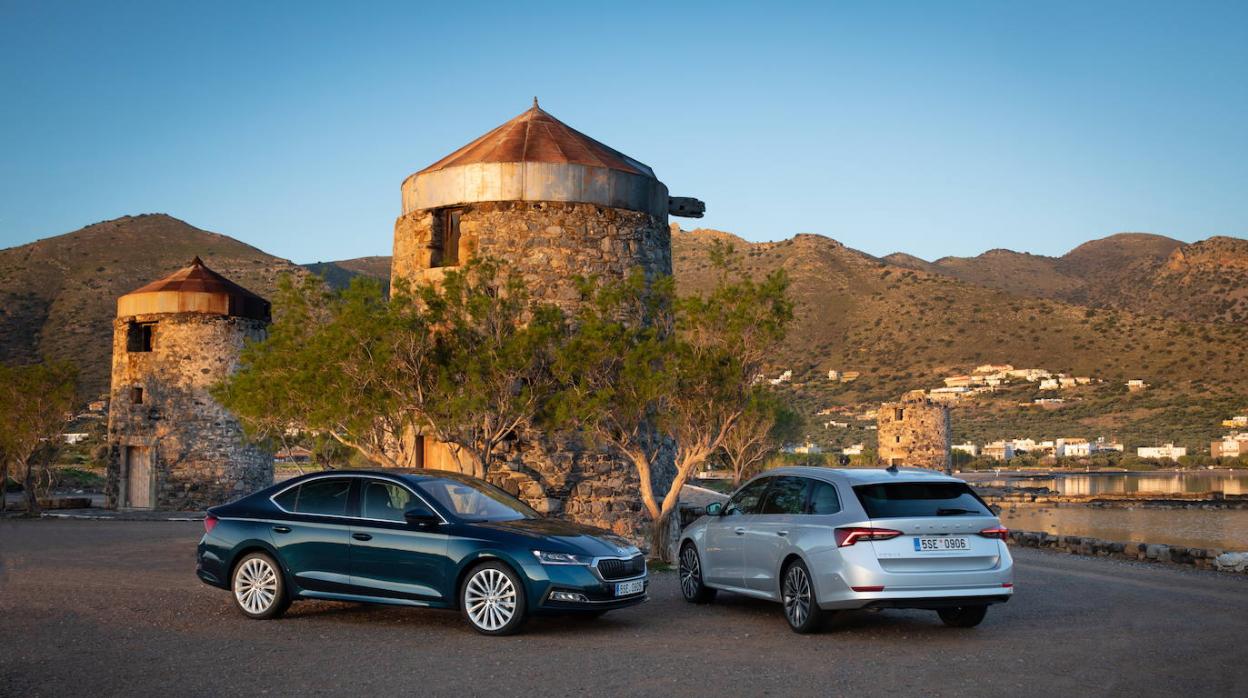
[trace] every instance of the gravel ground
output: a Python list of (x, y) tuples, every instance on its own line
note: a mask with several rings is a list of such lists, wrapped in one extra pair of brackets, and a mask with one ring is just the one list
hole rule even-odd
[(973, 630), (946, 629), (930, 611), (843, 612), (820, 634), (799, 637), (788, 630), (777, 606), (723, 593), (714, 605), (699, 607), (681, 601), (674, 573), (655, 574), (650, 603), (596, 620), (534, 619), (518, 637), (488, 638), (472, 633), (453, 612), (322, 602), (299, 602), (282, 621), (249, 622), (233, 609), (226, 592), (203, 585), (194, 576), (194, 547), (201, 529), (198, 523), (42, 520), (0, 522), (0, 695), (94, 695), (362, 694), (718, 695), (856, 695), (1241, 695), (1248, 684), (1248, 577), (1016, 549), (1017, 593), (1012, 603), (992, 608), (985, 623)]

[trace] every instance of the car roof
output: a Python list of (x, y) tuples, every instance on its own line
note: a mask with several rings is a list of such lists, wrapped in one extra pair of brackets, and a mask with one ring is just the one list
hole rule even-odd
[(834, 468), (814, 466), (786, 466), (765, 471), (759, 476), (791, 475), (846, 482), (851, 485), (891, 482), (937, 481), (944, 482), (961, 482), (961, 480), (937, 471), (919, 468), (899, 468), (895, 469), (877, 468)]
[(286, 481), (287, 484), (300, 480), (321, 476), (366, 476), (397, 477), (418, 482), (424, 480), (441, 478), (472, 479), (468, 476), (457, 472), (444, 470), (413, 468), (366, 468), (362, 469), (347, 468), (318, 471), (304, 474)]

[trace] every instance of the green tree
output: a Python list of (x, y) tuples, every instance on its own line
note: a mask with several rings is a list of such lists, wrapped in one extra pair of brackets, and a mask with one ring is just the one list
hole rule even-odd
[[(717, 286), (708, 294), (677, 298), (671, 277), (646, 280), (638, 270), (622, 282), (604, 284), (595, 290), (587, 285), (587, 298), (575, 320), (575, 330), (564, 344), (556, 369), (563, 386), (554, 421), (610, 447), (636, 467), (642, 503), (652, 522), (652, 553), (667, 559), (666, 538), (667, 524), (689, 475), (722, 447), (750, 405), (756, 376), (793, 317), (784, 272), (776, 272), (759, 281), (733, 272), (730, 247), (714, 252), (721, 272)], [(670, 452), (676, 471), (667, 491), (655, 492), (655, 468)]]
[(383, 467), (403, 467), (413, 462), (410, 450), (405, 450), (404, 432), (410, 425), (410, 413), (388, 387), (395, 331), (391, 313), (378, 281), (358, 277), (341, 293), (331, 292), (319, 278), (310, 276), (297, 281), (289, 277), (282, 279), (276, 299), (276, 316), (264, 340), (245, 346), (238, 370), (212, 391), (215, 398), (238, 416), (253, 438), (283, 442), (288, 431), (298, 431), (325, 436), (361, 453), (366, 459)]
[(773, 391), (764, 386), (758, 385), (751, 390), (746, 406), (734, 427), (725, 436), (720, 450), (724, 461), (732, 474), (733, 484), (737, 486), (760, 470), (767, 458), (778, 451), (783, 444), (800, 437), (805, 423), (801, 415), (790, 407)]
[(387, 300), (378, 281), (358, 278), (341, 293), (330, 292), (319, 278), (283, 282), (276, 302), (277, 316), (265, 340), (245, 347), (239, 370), (213, 392), (219, 401), (237, 414), (254, 437), (276, 438), (292, 429), (331, 438), (382, 467), (411, 467), (420, 462), (420, 435), (446, 443), (460, 471), (484, 478), (490, 468), (501, 442), (531, 427), (552, 389), (550, 363), (563, 327), (563, 314), (553, 306), (531, 302), (520, 276), (491, 260), (479, 260), (446, 273), (437, 283), (396, 284), (392, 298)]
[[(555, 389), (552, 367), (558, 345), (566, 333), (564, 313), (556, 306), (531, 300), (521, 276), (493, 259), (474, 260), (461, 269), (448, 271), (437, 285), (427, 284), (408, 290), (400, 283), (392, 306), (400, 319), (394, 352), (396, 363), (389, 386), (412, 411), (413, 421), (425, 432), (448, 446), (461, 472), (484, 478), (491, 469), (501, 443), (531, 430)], [(432, 346), (423, 346), (411, 333), (429, 332)]]
[[(23, 366), (0, 366), (0, 422), (4, 427), (0, 432), (0, 454), (3, 470), (0, 474), (0, 482), (7, 483), (11, 466), (13, 473), (22, 483), (29, 513), (39, 512), (38, 495), (50, 488), (52, 481), (52, 467), (63, 442), (60, 435), (76, 401), (77, 370), (72, 364), (61, 362), (45, 362)], [(0, 511), (5, 506), (0, 500)]]

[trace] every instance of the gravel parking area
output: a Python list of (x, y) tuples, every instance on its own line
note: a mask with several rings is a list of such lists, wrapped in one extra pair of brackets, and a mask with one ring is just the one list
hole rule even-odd
[(799, 636), (789, 632), (777, 606), (723, 593), (713, 606), (684, 604), (673, 573), (655, 574), (650, 603), (596, 620), (536, 619), (517, 637), (489, 638), (472, 633), (455, 613), (325, 602), (299, 602), (282, 621), (249, 622), (234, 610), (226, 592), (205, 586), (194, 575), (194, 547), (202, 529), (198, 523), (46, 520), (0, 522), (0, 694), (13, 696), (88, 694), (117, 695), (337, 694), (482, 695), (837, 695), (1241, 695), (1248, 678), (1243, 638), (1248, 628), (1248, 577), (1078, 557), (1033, 550), (1017, 550), (1017, 598), (992, 609), (983, 625), (971, 630), (946, 629), (930, 611), (843, 612), (819, 635)]

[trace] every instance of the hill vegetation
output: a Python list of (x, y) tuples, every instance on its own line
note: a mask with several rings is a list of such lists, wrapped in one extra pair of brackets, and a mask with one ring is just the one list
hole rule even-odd
[[(1175, 438), (1195, 449), (1222, 432), (1220, 420), (1248, 405), (1248, 240), (1218, 237), (1187, 245), (1163, 236), (1130, 233), (1085, 243), (1058, 259), (997, 249), (974, 258), (944, 258), (931, 263), (902, 253), (879, 259), (814, 234), (776, 242), (750, 243), (724, 231), (673, 229), (673, 261), (680, 293), (709, 290), (716, 279), (710, 256), (713, 241), (732, 243), (746, 272), (758, 279), (778, 268), (789, 274), (796, 318), (780, 351), (771, 359), (768, 376), (792, 369), (793, 382), (782, 387), (807, 416), (815, 440), (830, 443), (872, 442), (869, 430), (824, 431), (815, 413), (828, 407), (865, 408), (911, 389), (939, 387), (942, 379), (985, 363), (1004, 363), (1097, 378), (1103, 382), (1062, 393), (1062, 406), (1034, 407), (1034, 398), (1054, 396), (1024, 383), (954, 409), (955, 438), (982, 441), (1006, 437), (1117, 436), (1133, 447)], [(111, 324), (117, 296), (182, 267), (197, 253), (213, 268), (262, 295), (271, 296), (281, 274), (314, 272), (340, 287), (359, 274), (388, 282), (390, 257), (379, 256), (298, 266), (223, 235), (204, 231), (164, 214), (151, 214), (98, 223), (74, 232), (0, 252), (0, 360), (31, 361), (40, 356), (77, 362), (88, 396), (107, 390)], [(1153, 386), (1145, 393), (1129, 394), (1123, 384), (1136, 377)], [(852, 382), (829, 381), (828, 369), (860, 373)]]
[(94, 397), (108, 390), (112, 325), (117, 297), (187, 265), (196, 254), (215, 270), (260, 295), (272, 296), (279, 276), (288, 273), (304, 274), (302, 268), (224, 235), (205, 231), (165, 214), (145, 214), (95, 223), (76, 231), (0, 251), (0, 361), (26, 363), (45, 358), (71, 361), (79, 367), (81, 394)]

